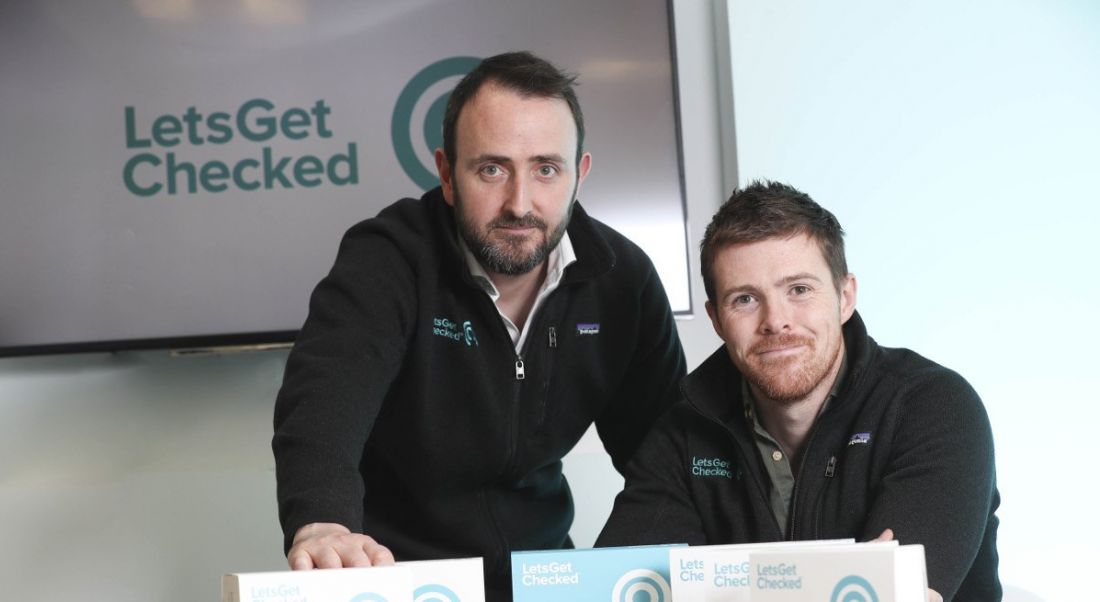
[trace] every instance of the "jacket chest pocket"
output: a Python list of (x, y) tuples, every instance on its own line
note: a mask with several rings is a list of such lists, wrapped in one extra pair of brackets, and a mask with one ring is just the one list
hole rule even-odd
[(875, 484), (869, 478), (867, 463), (857, 458), (839, 454), (833, 457), (833, 464), (831, 468), (826, 468), (819, 499), (814, 506), (814, 530), (817, 538), (832, 538), (851, 537), (862, 532), (869, 509), (869, 500), (873, 498)]

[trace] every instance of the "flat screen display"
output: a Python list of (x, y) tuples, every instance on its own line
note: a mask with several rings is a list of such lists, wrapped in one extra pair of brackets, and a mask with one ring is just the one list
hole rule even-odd
[(526, 48), (577, 75), (593, 168), (579, 198), (589, 213), (633, 239), (653, 258), (677, 314), (690, 312), (686, 224), (679, 147), (670, 9), (665, 0), (559, 0), (535, 3), (506, 0), (426, 0), (219, 2), (196, 0), (140, 0), (104, 3), (73, 0), (10, 0), (0, 5), (0, 355), (290, 341), (306, 317), (309, 294), (331, 266), (343, 231), (401, 197), (416, 197), (437, 184), (431, 150), (439, 144), (442, 107), (451, 88), (481, 57)]

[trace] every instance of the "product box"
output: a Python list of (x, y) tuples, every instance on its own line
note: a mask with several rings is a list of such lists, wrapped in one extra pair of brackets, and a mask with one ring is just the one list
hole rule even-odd
[(749, 601), (751, 578), (749, 554), (756, 551), (783, 550), (854, 544), (854, 539), (787, 541), (762, 543), (695, 546), (671, 549), (669, 553), (670, 580), (673, 599), (679, 601), (704, 602), (745, 602)]
[(637, 601), (666, 602), (671, 599), (671, 588), (669, 582), (669, 550), (678, 545), (646, 546), (527, 552), (513, 552), (511, 556), (512, 572), (512, 589), (514, 602), (612, 601)]
[(485, 602), (485, 591), (482, 557), (474, 558), (399, 562), (396, 566), (410, 568), (412, 575), (413, 598), (415, 602)]
[(801, 602), (809, 600), (900, 602), (927, 602), (927, 581), (923, 545), (900, 546), (895, 542), (869, 542), (843, 546), (750, 552), (751, 602)]
[(413, 602), (413, 569), (402, 566), (351, 568), (228, 574), (223, 576), (221, 602)]

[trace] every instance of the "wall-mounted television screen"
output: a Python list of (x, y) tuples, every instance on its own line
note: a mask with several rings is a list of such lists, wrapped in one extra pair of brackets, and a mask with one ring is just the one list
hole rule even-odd
[(559, 0), (537, 3), (506, 0), (283, 0), (268, 2), (166, 0), (102, 3), (77, 0), (10, 0), (0, 5), (0, 355), (290, 341), (306, 317), (309, 293), (330, 268), (344, 230), (401, 197), (416, 197), (437, 184), (432, 152), (441, 139), (440, 116), (450, 89), (481, 57), (526, 48), (577, 75), (593, 168), (579, 199), (588, 212), (635, 240), (655, 262), (676, 313), (690, 313), (686, 220), (678, 135), (671, 13), (667, 0)]

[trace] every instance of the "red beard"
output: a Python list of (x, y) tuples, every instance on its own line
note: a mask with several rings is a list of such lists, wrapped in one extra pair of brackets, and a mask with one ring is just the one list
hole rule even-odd
[[(828, 375), (840, 349), (819, 350), (815, 339), (790, 333), (771, 336), (753, 345), (746, 356), (747, 365), (741, 367), (744, 377), (770, 400), (787, 403), (799, 401), (808, 396)], [(759, 354), (782, 349), (802, 344), (798, 353), (773, 357)]]

